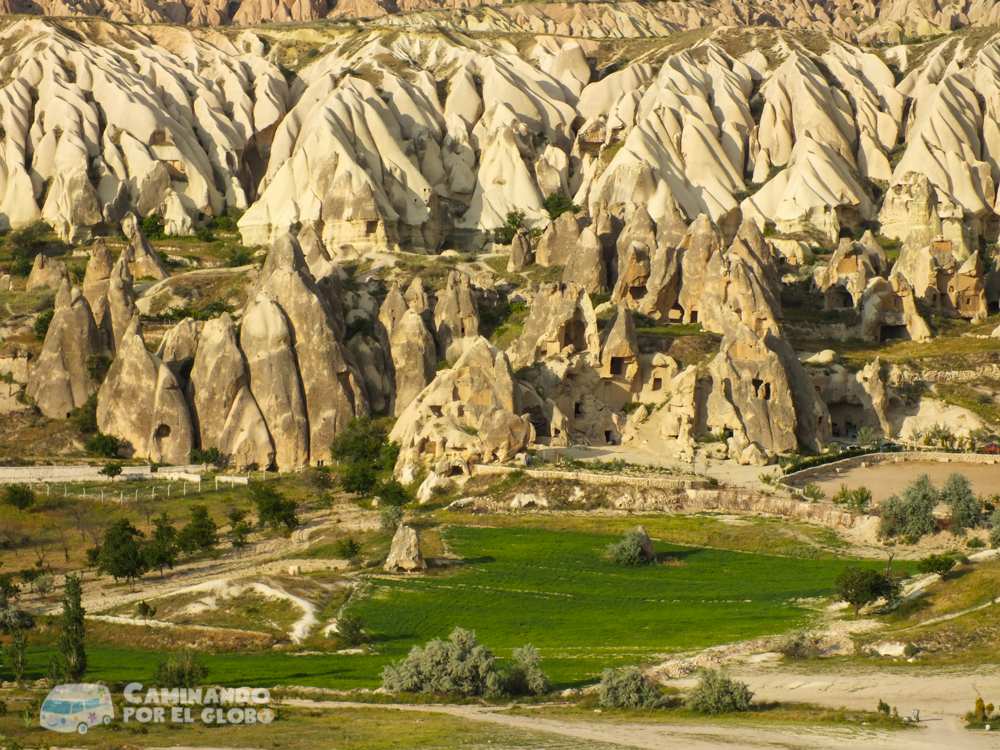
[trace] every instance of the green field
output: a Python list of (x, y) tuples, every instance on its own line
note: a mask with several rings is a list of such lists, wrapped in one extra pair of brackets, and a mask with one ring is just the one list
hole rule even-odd
[[(616, 535), (519, 527), (499, 528), (456, 526), (442, 530), (448, 549), (461, 557), (459, 565), (434, 569), (426, 576), (365, 575), (349, 612), (360, 615), (372, 640), (370, 653), (359, 655), (325, 654), (296, 655), (286, 652), (204, 654), (212, 682), (231, 685), (299, 685), (347, 689), (379, 686), (382, 666), (404, 657), (412, 646), (436, 637), (446, 638), (455, 626), (470, 629), (501, 658), (528, 641), (542, 650), (543, 665), (558, 688), (591, 684), (605, 667), (628, 663), (653, 662), (671, 653), (784, 632), (805, 625), (814, 613), (808, 600), (829, 596), (832, 582), (845, 560), (814, 560), (656, 543), (659, 559), (656, 565), (626, 568), (612, 565), (603, 558), (602, 550)], [(89, 678), (111, 682), (148, 681), (161, 653), (91, 646)], [(42, 646), (30, 648), (30, 677), (42, 677), (54, 649)]]

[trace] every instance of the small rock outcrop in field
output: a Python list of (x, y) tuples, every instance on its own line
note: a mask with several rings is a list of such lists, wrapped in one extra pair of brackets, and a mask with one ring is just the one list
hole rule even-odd
[(384, 566), (385, 570), (391, 572), (412, 572), (426, 569), (427, 565), (421, 553), (418, 532), (410, 526), (400, 524), (392, 540), (390, 552)]

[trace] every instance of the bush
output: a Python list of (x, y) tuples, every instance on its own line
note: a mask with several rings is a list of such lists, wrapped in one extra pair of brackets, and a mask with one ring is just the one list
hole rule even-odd
[(841, 504), (845, 505), (853, 512), (862, 513), (866, 512), (871, 502), (873, 496), (871, 490), (863, 486), (853, 489), (848, 488), (845, 484), (841, 484), (839, 489), (832, 499), (835, 504)]
[(967, 548), (974, 549), (981, 549), (986, 547), (986, 542), (979, 538), (973, 537), (968, 540), (966, 544)]
[(104, 458), (116, 458), (122, 447), (122, 441), (116, 437), (98, 432), (85, 442), (85, 450), (89, 454)]
[(803, 495), (808, 498), (812, 502), (818, 502), (824, 498), (825, 494), (820, 486), (815, 483), (808, 483), (803, 489)]
[(518, 230), (522, 228), (525, 215), (523, 211), (510, 211), (506, 216), (506, 222), (504, 226), (496, 230), (494, 234), (495, 242), (501, 245), (510, 245)]
[(382, 529), (387, 530), (394, 530), (399, 526), (403, 519), (404, 514), (402, 508), (398, 506), (390, 506), (381, 510), (380, 515), (380, 524)]
[(861, 607), (883, 598), (890, 602), (898, 596), (900, 589), (898, 582), (873, 569), (850, 566), (843, 569), (834, 581), (834, 592), (838, 600), (846, 602), (854, 607), (854, 613), (856, 618)]
[(229, 257), (226, 263), (227, 267), (236, 268), (253, 264), (254, 254), (249, 248), (242, 247), (230, 250)]
[(905, 658), (911, 658), (921, 651), (917, 646), (912, 643), (908, 643), (904, 648), (904, 652), (903, 653)]
[(360, 556), (362, 552), (362, 548), (361, 544), (351, 537), (336, 541), (334, 547), (334, 551), (337, 558), (352, 561), (357, 560)]
[(141, 226), (142, 233), (150, 240), (161, 240), (166, 237), (163, 226), (160, 222), (160, 218), (155, 215), (151, 215), (142, 219)]
[(218, 526), (210, 516), (206, 505), (195, 505), (191, 507), (189, 523), (181, 529), (177, 536), (178, 547), (188, 555), (201, 551), (207, 551), (215, 548), (218, 543)]
[(551, 193), (543, 202), (543, 206), (548, 212), (550, 219), (554, 220), (564, 213), (569, 212), (580, 212), (581, 207), (573, 203), (572, 199), (560, 193)]
[(364, 497), (373, 494), (378, 480), (378, 472), (372, 465), (365, 463), (350, 463), (340, 477), (340, 483), (343, 490), (354, 494), (359, 497)]
[(248, 487), (249, 495), (257, 510), (258, 516), (258, 526), (262, 528), (268, 526), (275, 530), (283, 528), (291, 532), (298, 527), (300, 522), (296, 513), (297, 504), (294, 500), (286, 499), (274, 486), (264, 483), (255, 483)]
[(719, 714), (733, 712), (744, 712), (749, 710), (754, 694), (745, 683), (729, 678), (725, 672), (710, 669), (702, 670), (698, 684), (685, 696), (685, 706), (694, 711), (707, 714)]
[(514, 648), (512, 654), (513, 664), (502, 671), (501, 679), (504, 692), (513, 695), (540, 695), (548, 693), (550, 689), (550, 684), (547, 674), (539, 667), (540, 659), (538, 650), (529, 643), (519, 649)]
[(87, 400), (85, 404), (73, 410), (71, 417), (73, 424), (80, 433), (87, 435), (91, 435), (99, 431), (96, 417), (97, 401), (97, 394), (93, 393)]
[(598, 694), (601, 706), (607, 708), (655, 708), (664, 705), (664, 698), (660, 693), (646, 678), (640, 668), (632, 666), (615, 669), (605, 669), (602, 673)]
[(151, 682), (158, 687), (173, 688), (193, 688), (201, 686), (209, 675), (210, 669), (201, 662), (197, 655), (189, 651), (184, 651), (170, 656), (165, 660), (157, 663)]
[(35, 493), (28, 484), (19, 483), (7, 486), (4, 491), (2, 500), (5, 505), (12, 507), (21, 512), (32, 506), (36, 502), (36, 497)]
[(936, 524), (932, 511), (939, 501), (939, 494), (927, 475), (923, 473), (904, 489), (902, 498), (894, 495), (881, 504), (880, 537), (889, 538), (897, 535), (917, 539), (935, 530)]
[(971, 487), (968, 479), (958, 472), (950, 474), (940, 492), (940, 501), (944, 503), (950, 507), (953, 521), (953, 530), (959, 532), (982, 525), (983, 517), (983, 509)]
[(218, 464), (220, 457), (220, 453), (218, 447), (212, 447), (207, 449), (192, 449), (190, 456), (190, 460), (192, 464), (209, 464), (213, 465)]
[(377, 493), (383, 505), (400, 507), (408, 504), (411, 500), (410, 496), (405, 487), (398, 481), (394, 479), (390, 479), (382, 482), (377, 488)]
[(643, 551), (642, 541), (643, 535), (636, 529), (632, 529), (626, 533), (620, 541), (609, 544), (605, 549), (605, 553), (611, 562), (620, 565), (644, 565), (650, 563), (651, 559)]
[(453, 694), (467, 696), (498, 695), (501, 691), (501, 683), (492, 653), (478, 642), (474, 633), (457, 627), (449, 637), (449, 641), (432, 640), (423, 648), (415, 646), (404, 661), (384, 668), (382, 675), (382, 687), (389, 692), (411, 692)]
[(329, 471), (324, 470), (316, 467), (306, 467), (300, 475), (303, 486), (311, 490), (319, 492), (331, 489), (334, 483)]
[(54, 315), (54, 309), (48, 309), (38, 314), (34, 324), (34, 332), (36, 337), (39, 341), (44, 342), (46, 336)]
[(922, 573), (934, 573), (939, 574), (943, 579), (949, 573), (956, 564), (957, 561), (954, 556), (946, 554), (933, 554), (919, 560), (917, 564), (918, 571)]
[(820, 656), (820, 650), (817, 644), (818, 638), (802, 631), (798, 631), (785, 635), (779, 643), (777, 650), (785, 657), (791, 659), (810, 659)]
[(356, 647), (369, 640), (363, 630), (363, 621), (360, 616), (350, 615), (344, 615), (337, 620), (337, 632), (342, 641), (351, 647)]
[(123, 473), (123, 470), (121, 462), (113, 462), (113, 461), (105, 464), (99, 473), (104, 476), (112, 478), (119, 476)]

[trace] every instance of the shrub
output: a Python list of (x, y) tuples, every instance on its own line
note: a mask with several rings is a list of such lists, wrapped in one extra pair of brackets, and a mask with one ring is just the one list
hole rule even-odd
[(98, 432), (85, 442), (85, 449), (87, 453), (104, 458), (116, 458), (122, 447), (122, 441), (117, 437)]
[(449, 637), (449, 641), (432, 640), (423, 648), (415, 646), (404, 661), (384, 668), (382, 675), (382, 687), (389, 692), (413, 692), (455, 694), (469, 696), (498, 695), (501, 691), (500, 677), (497, 673), (493, 654), (478, 642), (474, 633), (457, 627)]
[(230, 250), (229, 257), (227, 260), (226, 265), (231, 268), (236, 268), (250, 265), (253, 261), (253, 252), (247, 248), (242, 247)]
[(698, 684), (685, 696), (685, 706), (694, 711), (707, 714), (719, 714), (733, 712), (743, 712), (748, 711), (754, 694), (745, 683), (730, 678), (726, 672), (707, 669), (702, 670)]
[(908, 643), (904, 648), (904, 658), (911, 658), (921, 651), (917, 646), (912, 643)]
[(190, 519), (187, 525), (182, 528), (177, 536), (178, 547), (187, 554), (214, 549), (218, 543), (218, 526), (210, 516), (206, 505), (193, 505), (190, 511)]
[(495, 241), (499, 244), (504, 245), (510, 245), (518, 230), (523, 227), (525, 215), (523, 211), (510, 211), (506, 216), (506, 222), (504, 226), (496, 230), (494, 234)]
[(98, 472), (102, 475), (113, 479), (115, 477), (120, 476), (123, 472), (123, 470), (121, 462), (113, 462), (113, 461), (105, 464), (103, 468)]
[(863, 513), (867, 510), (871, 502), (873, 496), (871, 490), (863, 486), (853, 489), (848, 488), (845, 484), (841, 484), (840, 488), (831, 500), (836, 504), (842, 504), (847, 506), (852, 512)]
[(189, 651), (185, 651), (171, 655), (165, 660), (157, 663), (151, 682), (158, 687), (175, 688), (194, 688), (203, 684), (210, 671), (208, 667), (201, 662), (197, 655)]
[(550, 684), (548, 676), (540, 667), (540, 658), (538, 650), (529, 643), (519, 649), (513, 649), (512, 655), (513, 663), (503, 670), (501, 677), (504, 692), (513, 695), (541, 695), (549, 692)]
[(953, 523), (953, 530), (960, 531), (981, 525), (983, 518), (983, 510), (966, 477), (958, 472), (950, 474), (940, 492), (940, 501), (950, 506)]
[(825, 494), (820, 486), (815, 483), (808, 483), (803, 489), (803, 495), (808, 498), (813, 502), (818, 502), (824, 498)]
[(18, 512), (22, 512), (32, 506), (36, 502), (36, 497), (35, 493), (28, 484), (19, 483), (7, 486), (4, 491), (2, 500), (5, 505), (15, 508)]
[(872, 428), (866, 426), (859, 429), (857, 436), (857, 441), (859, 445), (865, 446), (869, 446), (873, 444), (877, 441), (878, 437), (876, 433)]
[(48, 330), (54, 316), (54, 309), (48, 309), (38, 314), (34, 324), (34, 332), (36, 337), (39, 341), (44, 342)]
[(320, 492), (331, 489), (334, 483), (328, 471), (315, 467), (307, 467), (302, 472), (300, 476), (303, 485), (309, 489)]
[(411, 499), (405, 487), (398, 481), (394, 479), (390, 479), (382, 482), (377, 488), (377, 493), (383, 505), (400, 507), (409, 503)]
[(811, 635), (802, 631), (798, 631), (785, 635), (779, 643), (777, 649), (784, 657), (792, 659), (806, 659), (815, 658), (820, 655), (820, 650), (817, 644), (818, 639)]
[(543, 202), (543, 206), (548, 212), (550, 219), (554, 220), (564, 213), (569, 212), (577, 212), (581, 210), (581, 207), (573, 203), (572, 199), (560, 193), (551, 193)]
[(382, 529), (389, 530), (394, 530), (399, 526), (403, 519), (404, 514), (402, 508), (398, 506), (389, 506), (381, 510), (380, 515), (380, 524)]
[(220, 457), (220, 453), (218, 447), (212, 447), (205, 449), (192, 449), (190, 456), (190, 460), (192, 464), (218, 464)]
[(258, 515), (258, 526), (262, 528), (269, 525), (274, 531), (282, 528), (292, 531), (298, 527), (300, 522), (296, 513), (297, 504), (294, 500), (286, 499), (274, 486), (264, 483), (255, 483), (248, 487), (251, 500), (255, 504)]
[(846, 602), (854, 607), (854, 613), (856, 618), (861, 607), (882, 598), (888, 601), (897, 597), (900, 589), (899, 584), (895, 581), (873, 569), (850, 566), (843, 569), (837, 577), (834, 583), (834, 592), (838, 600)]
[(360, 557), (362, 550), (361, 544), (351, 537), (336, 541), (334, 548), (335, 553), (338, 558), (352, 561), (356, 560)]
[(922, 573), (934, 573), (939, 574), (943, 579), (947, 575), (956, 564), (957, 560), (953, 556), (946, 554), (933, 554), (919, 560), (917, 564), (918, 571)]
[(979, 538), (973, 537), (968, 540), (966, 544), (967, 548), (974, 549), (981, 549), (986, 547), (986, 542)]
[(659, 692), (646, 678), (640, 668), (632, 666), (615, 669), (605, 669), (602, 673), (598, 694), (601, 706), (607, 708), (655, 708), (664, 705), (664, 698)]
[(642, 543), (642, 534), (635, 528), (626, 533), (620, 541), (609, 544), (605, 549), (605, 553), (611, 562), (620, 565), (643, 565), (651, 562), (650, 558), (644, 553)]
[(141, 223), (141, 229), (143, 234), (151, 241), (164, 239), (166, 237), (163, 226), (160, 222), (160, 218), (154, 214), (144, 218)]
[(97, 402), (97, 394), (93, 393), (87, 400), (85, 404), (73, 410), (71, 414), (71, 419), (77, 430), (86, 435), (91, 435), (98, 432), (98, 428), (96, 416)]
[(365, 463), (350, 463), (342, 474), (340, 480), (343, 491), (352, 493), (359, 497), (371, 495), (377, 485), (378, 472), (372, 465)]
[(927, 475), (923, 473), (904, 489), (902, 498), (894, 495), (881, 504), (880, 536), (887, 538), (898, 535), (918, 539), (926, 534), (933, 532), (936, 526), (932, 511), (939, 501), (939, 494)]
[(337, 622), (337, 632), (343, 642), (352, 647), (356, 647), (369, 640), (363, 630), (363, 621), (360, 616), (350, 615), (342, 615)]
[(877, 708), (877, 712), (885, 716), (889, 716), (891, 712), (891, 707), (884, 700), (880, 699)]

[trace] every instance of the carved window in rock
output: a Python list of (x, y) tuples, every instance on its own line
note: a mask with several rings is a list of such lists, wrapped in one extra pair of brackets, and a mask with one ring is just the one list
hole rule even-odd
[(610, 374), (613, 376), (624, 376), (626, 367), (626, 358), (622, 357), (612, 357), (610, 363)]
[(755, 377), (752, 381), (752, 387), (757, 398), (763, 400), (770, 400), (771, 396), (771, 384)]
[(663, 384), (662, 378), (655, 377), (652, 381), (651, 391), (658, 391), (662, 390), (662, 382)]
[(366, 235), (372, 235), (376, 233), (378, 225), (378, 221), (370, 221), (372, 220), (366, 222), (366, 226), (365, 231)]

